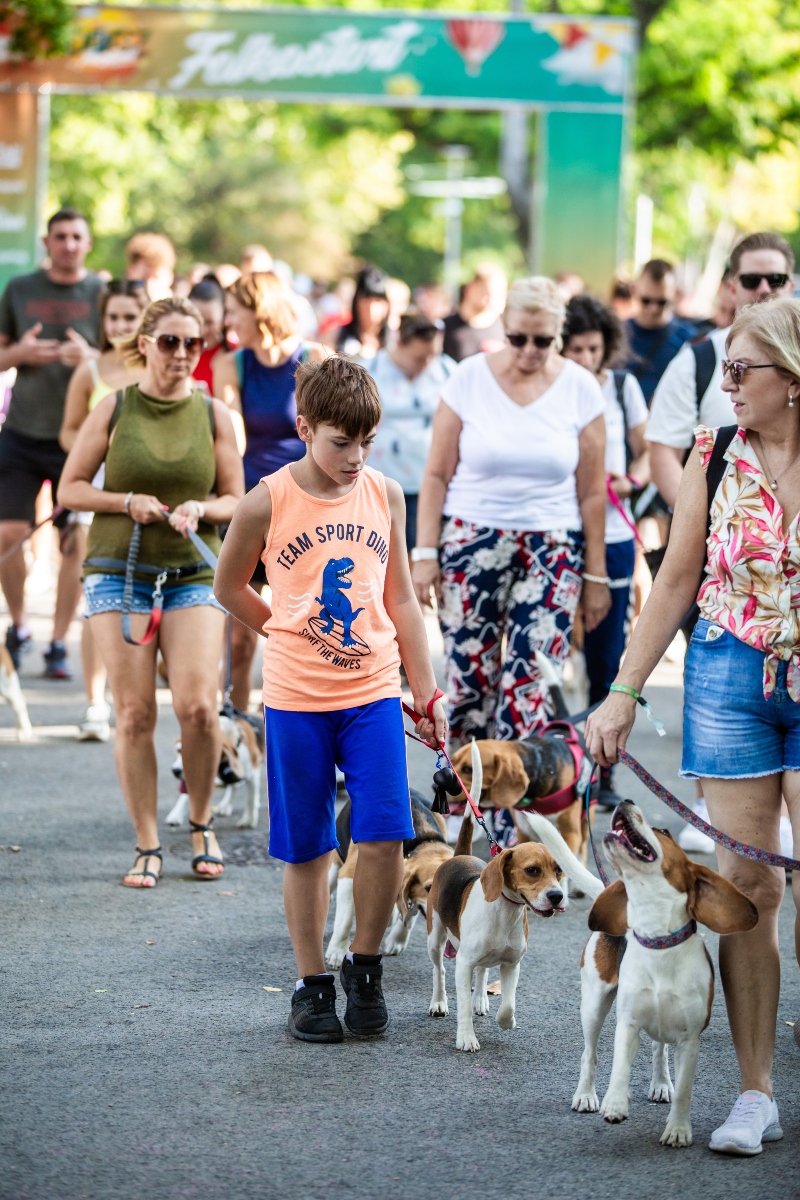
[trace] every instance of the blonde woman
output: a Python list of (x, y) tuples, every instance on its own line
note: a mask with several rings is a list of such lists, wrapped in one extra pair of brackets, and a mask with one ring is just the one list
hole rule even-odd
[(604, 398), (596, 379), (582, 367), (558, 354), (565, 307), (554, 282), (535, 276), (512, 284), (504, 317), (505, 349), (464, 359), (441, 390), (430, 451), (418, 501), (417, 547), (412, 551), (414, 585), (421, 604), (429, 603), (431, 590), (436, 590), (445, 645), (451, 731), (462, 742), (472, 737), (520, 738), (546, 721), (547, 695), (533, 657), (537, 649), (559, 664), (567, 654), (575, 612), (580, 600), (588, 630), (601, 621), (611, 606), (605, 559)]
[[(274, 272), (261, 272), (242, 276), (227, 289), (226, 314), (229, 327), (238, 337), (239, 349), (214, 363), (214, 393), (242, 416), (246, 441), (244, 456), (245, 487), (248, 492), (259, 483), (260, 479), (303, 457), (306, 449), (296, 430), (295, 374), (301, 361), (322, 361), (328, 353), (320, 344), (304, 342), (298, 332), (292, 292)], [(253, 659), (257, 644), (257, 635), (238, 621), (233, 620), (231, 677), (233, 704), (247, 712)], [(259, 562), (250, 585), (260, 592), (266, 581), (263, 564)]]
[[(154, 740), (156, 718), (156, 653), (160, 648), (167, 666), (175, 711), (180, 725), (194, 852), (192, 866), (198, 879), (216, 878), (225, 869), (210, 821), (210, 806), (222, 742), (216, 700), (225, 615), (213, 596), (213, 572), (185, 535), (191, 527), (216, 554), (220, 546), (216, 526), (229, 522), (243, 493), (242, 470), (230, 416), (224, 405), (192, 387), (191, 374), (203, 349), (202, 317), (187, 299), (172, 297), (152, 303), (143, 315), (138, 333), (124, 344), (134, 365), (143, 370), (139, 383), (124, 389), (121, 405), (113, 393), (100, 401), (81, 427), (62, 474), (58, 499), (72, 510), (94, 512), (83, 578), (87, 615), (108, 672), (116, 713), (115, 755), (121, 785), (137, 836), (135, 863), (122, 880), (127, 887), (154, 888), (161, 874), (162, 855), (157, 826), (157, 767)], [(142, 639), (155, 600), (154, 575), (158, 573), (164, 612), (155, 637), (146, 644), (131, 644), (123, 634), (123, 611), (134, 613), (133, 638)], [(131, 597), (125, 595), (125, 566), (135, 522), (143, 527), (138, 562)], [(105, 477), (102, 490), (91, 482), (105, 460)]]
[[(65, 452), (70, 451), (87, 416), (106, 395), (136, 382), (141, 374), (141, 367), (133, 366), (126, 361), (121, 347), (136, 331), (147, 303), (146, 291), (140, 284), (127, 280), (112, 280), (100, 295), (99, 304), (101, 353), (98, 359), (88, 359), (75, 370), (69, 383), (59, 441)], [(107, 741), (110, 736), (110, 709), (105, 698), (107, 673), (87, 620), (82, 623), (81, 648), (84, 683), (87, 695), (87, 707), (79, 726), (79, 741)], [(80, 513), (73, 535), (82, 539), (81, 558), (85, 557), (85, 540), (92, 513)], [(98, 474), (98, 486), (102, 486), (102, 466)]]
[[(794, 830), (794, 856), (800, 857), (800, 405), (800, 302), (776, 299), (741, 310), (727, 336), (722, 385), (732, 401), (731, 425), (718, 429), (697, 427), (695, 446), (682, 477), (667, 552), (610, 695), (587, 723), (588, 749), (603, 766), (616, 761), (633, 725), (638, 695), (697, 598), (700, 613), (686, 658), (682, 776), (701, 780), (712, 824), (734, 839), (780, 854), (781, 796), (785, 797)], [(777, 921), (785, 889), (785, 871), (745, 859), (717, 846), (718, 867), (758, 908), (758, 924), (751, 932), (722, 936), (719, 949), (720, 970), (741, 1079), (741, 1092), (727, 1120), (711, 1134), (711, 1150), (751, 1156), (782, 1135), (771, 1082), (780, 976)], [(705, 474), (713, 457), (724, 473), (710, 507)], [(794, 873), (794, 903), (800, 908), (800, 873)], [(800, 921), (796, 926), (796, 950), (800, 950)]]

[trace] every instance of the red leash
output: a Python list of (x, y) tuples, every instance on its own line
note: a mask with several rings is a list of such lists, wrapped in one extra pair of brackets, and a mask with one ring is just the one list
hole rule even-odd
[[(611, 477), (607, 477), (606, 484), (608, 500), (616, 509), (625, 522), (631, 530), (635, 540), (643, 549), (643, 544), (635, 525), (629, 518), (624, 506), (624, 503), (614, 490), (611, 480)], [(628, 476), (627, 478), (633, 478)]]
[[(430, 745), (430, 743), (417, 735), (405, 730), (406, 736), (433, 750), (439, 755), (443, 757), (464, 794), (476, 820), (483, 830), (490, 845), (492, 858), (499, 854), (501, 849), (489, 831), (485, 821), (472, 797), (455, 769), (444, 745), (439, 743), (438, 748)], [(444, 697), (444, 693), (438, 688), (433, 697), (429, 702), (426, 709), (426, 714), (429, 720), (433, 723), (432, 709), (436, 701)], [(402, 704), (403, 712), (414, 720), (415, 724), (421, 719), (421, 715), (403, 701)]]

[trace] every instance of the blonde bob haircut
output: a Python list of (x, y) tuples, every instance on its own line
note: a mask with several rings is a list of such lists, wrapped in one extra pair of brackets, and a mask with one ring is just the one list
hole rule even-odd
[(533, 314), (544, 312), (553, 317), (556, 325), (557, 333), (555, 346), (560, 350), (562, 343), (561, 333), (566, 313), (566, 306), (556, 283), (546, 276), (532, 276), (514, 281), (509, 287), (504, 315), (504, 324), (509, 312), (517, 311)]
[(157, 329), (162, 320), (173, 314), (189, 317), (197, 323), (198, 333), (202, 335), (203, 321), (201, 314), (194, 304), (185, 297), (172, 296), (150, 303), (143, 313), (139, 327), (133, 335), (120, 345), (123, 358), (131, 366), (146, 366), (146, 359), (139, 350), (138, 340), (141, 336), (154, 337)]
[(262, 345), (266, 348), (273, 344), (278, 344), (297, 334), (297, 315), (291, 291), (276, 273), (271, 271), (246, 274), (230, 285), (227, 291), (240, 305), (254, 312), (262, 339)]
[(726, 350), (739, 334), (747, 333), (759, 342), (771, 364), (791, 378), (800, 381), (800, 301), (788, 297), (775, 299), (746, 307), (736, 316), (726, 340)]

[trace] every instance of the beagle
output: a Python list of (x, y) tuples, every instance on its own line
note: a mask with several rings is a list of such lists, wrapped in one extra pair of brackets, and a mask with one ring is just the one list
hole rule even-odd
[[(222, 732), (222, 746), (215, 787), (224, 791), (218, 804), (211, 806), (215, 816), (230, 816), (233, 812), (233, 791), (239, 783), (246, 783), (246, 801), (244, 810), (236, 825), (241, 828), (257, 828), (260, 810), (260, 788), (265, 762), (264, 731), (260, 721), (242, 714), (232, 717), (222, 713), (219, 718)], [(184, 784), (180, 739), (176, 743), (176, 758), (172, 765), (172, 773), (180, 782), (180, 793), (176, 803), (166, 818), (166, 823), (171, 826), (181, 826), (189, 817), (189, 797)]]
[[(546, 847), (533, 841), (501, 852), (487, 864), (472, 855), (473, 818), (470, 810), (466, 811), (453, 858), (438, 868), (430, 891), (427, 910), (428, 948), (433, 967), (433, 991), (429, 1011), (432, 1017), (446, 1016), (448, 1008), (443, 958), (450, 947), (456, 950), (457, 1033), (456, 1049), (475, 1052), (481, 1048), (474, 1032), (473, 1014), (488, 1014), (487, 973), (489, 967), (500, 966), (502, 1000), (495, 1019), (502, 1029), (515, 1028), (515, 999), (520, 963), (528, 945), (528, 911), (543, 919), (565, 911), (568, 902), (563, 884), (564, 872)], [(473, 775), (477, 791), (481, 781), (481, 761), (476, 747), (473, 753)], [(473, 970), (475, 974), (474, 998), (471, 994)]]
[[(593, 767), (580, 738), (575, 739), (575, 731), (555, 728), (514, 741), (484, 739), (476, 741), (483, 772), (483, 788), (480, 794), (480, 806), (510, 809), (522, 841), (536, 835), (529, 817), (537, 811), (552, 821), (574, 854), (579, 855), (585, 868), (587, 861), (589, 827), (583, 795)], [(569, 721), (569, 715), (560, 687), (558, 675), (551, 662), (542, 653), (536, 652), (536, 662), (549, 691), (557, 721)], [(453, 754), (453, 765), (477, 801), (479, 795), (473, 784), (470, 746), (463, 746)]]
[[(387, 955), (399, 955), (406, 947), (420, 912), (424, 915), (433, 877), (439, 865), (452, 857), (453, 851), (446, 841), (446, 828), (442, 816), (431, 811), (430, 805), (418, 791), (410, 789), (412, 819), (415, 836), (403, 843), (403, 877), (391, 923), (385, 935), (382, 952)], [(337, 819), (337, 835), (340, 849), (332, 851), (328, 878), (331, 890), (336, 886), (336, 907), (333, 931), (326, 952), (326, 960), (334, 967), (339, 967), (349, 946), (354, 919), (353, 880), (359, 847), (350, 838), (350, 803), (349, 798)]]
[[(660, 1143), (678, 1148), (692, 1144), (690, 1107), (701, 1034), (709, 1022), (714, 993), (714, 970), (703, 940), (696, 935), (696, 921), (723, 935), (751, 930), (759, 920), (755, 906), (735, 886), (710, 869), (689, 860), (667, 831), (651, 828), (638, 806), (624, 800), (614, 811), (611, 829), (604, 839), (606, 858), (620, 877), (597, 897), (589, 914), (590, 937), (581, 959), (582, 998), (581, 1013), (585, 1043), (579, 1081), (571, 1106), (578, 1112), (601, 1112), (607, 1122), (619, 1123), (628, 1117), (630, 1073), (642, 1030), (653, 1039), (653, 1067), (649, 1099), (673, 1104)], [(595, 1090), (598, 1035), (616, 994), (617, 1018), (611, 1081), (600, 1106)], [(668, 1068), (667, 1044), (675, 1046), (676, 1080), (674, 1091)]]

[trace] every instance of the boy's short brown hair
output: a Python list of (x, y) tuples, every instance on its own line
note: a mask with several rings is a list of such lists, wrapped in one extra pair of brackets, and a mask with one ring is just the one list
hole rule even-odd
[(341, 430), (354, 440), (372, 432), (379, 423), (381, 416), (381, 405), (378, 390), (374, 380), (366, 369), (343, 357), (333, 355), (320, 362), (310, 362), (299, 365), (296, 374), (296, 407), (298, 415), (303, 415), (312, 429), (323, 423)]

